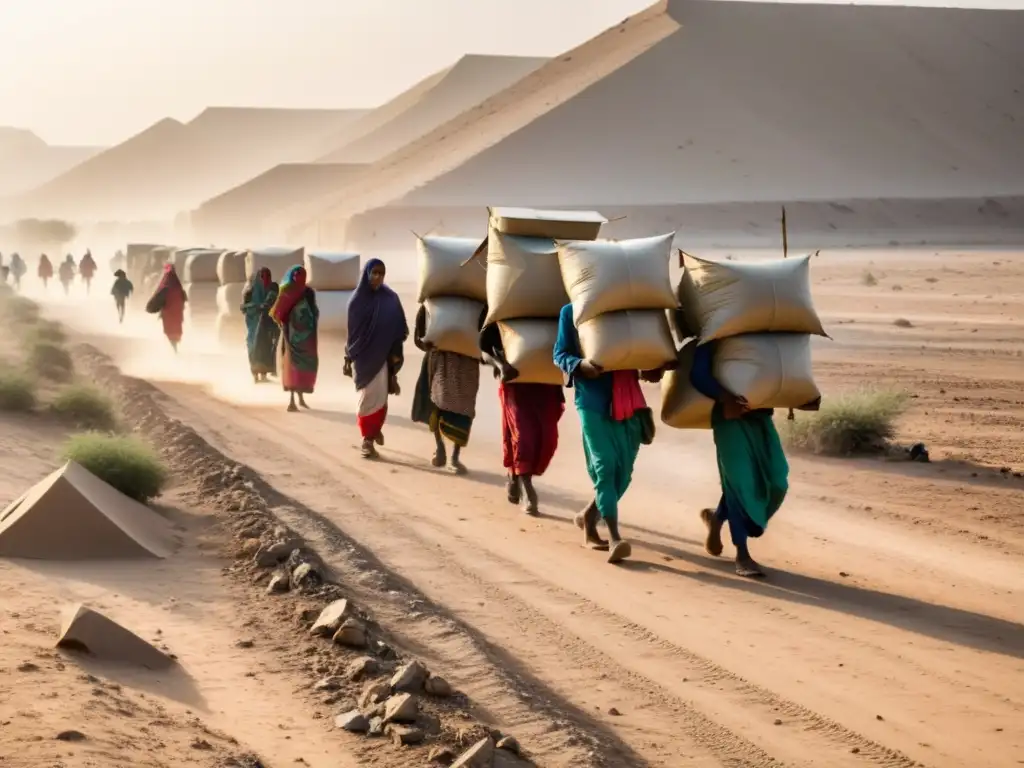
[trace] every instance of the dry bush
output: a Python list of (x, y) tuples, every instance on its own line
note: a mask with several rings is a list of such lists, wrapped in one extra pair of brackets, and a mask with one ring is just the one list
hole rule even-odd
[(861, 280), (862, 284), (868, 287), (875, 287), (878, 283), (878, 279), (871, 271), (867, 270), (862, 274)]
[(29, 345), (28, 352), (28, 364), (33, 371), (41, 377), (55, 381), (68, 381), (72, 378), (74, 371), (74, 365), (70, 352), (63, 346), (49, 341), (39, 340)]
[(158, 497), (166, 485), (169, 476), (167, 468), (155, 450), (147, 443), (133, 436), (113, 435), (94, 432), (75, 434), (67, 442), (64, 449), (64, 457), (77, 463), (127, 496), (144, 503)]
[(51, 404), (52, 411), (63, 420), (80, 428), (92, 430), (113, 431), (117, 425), (117, 418), (113, 401), (106, 394), (90, 384), (76, 383), (61, 390)]
[(903, 328), (912, 328), (913, 326), (912, 322), (905, 318), (897, 318), (893, 323), (896, 327)]
[(885, 452), (895, 432), (896, 421), (905, 411), (908, 399), (904, 393), (888, 390), (866, 389), (844, 394), (837, 397), (824, 399), (820, 411), (801, 415), (795, 421), (786, 421), (781, 434), (787, 445), (795, 449), (820, 455), (843, 456), (870, 454)]
[(26, 374), (12, 369), (9, 363), (5, 361), (0, 364), (0, 411), (13, 412), (31, 412), (35, 407), (37, 402), (36, 391), (36, 382)]

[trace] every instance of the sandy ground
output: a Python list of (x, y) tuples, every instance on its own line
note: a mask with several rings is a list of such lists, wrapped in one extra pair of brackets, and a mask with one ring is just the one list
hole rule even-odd
[[(745, 582), (703, 552), (697, 510), (717, 499), (710, 435), (662, 430), (654, 446), (643, 450), (622, 514), (635, 558), (618, 569), (581, 547), (571, 518), (588, 493), (575, 412), (567, 410), (559, 454), (540, 486), (543, 516), (530, 520), (504, 501), (495, 384), (483, 382), (472, 444), (463, 456), (473, 474), (457, 479), (429, 468), (432, 438), (407, 419), (417, 358), (408, 360), (403, 396), (394, 403), (380, 463), (359, 460), (351, 383), (342, 377), (339, 351), (325, 343), (314, 412), (287, 415), (280, 390), (250, 384), (241, 350), (219, 352), (194, 334), (177, 360), (163, 347), (150, 318), (137, 314), (123, 330), (113, 325), (113, 306), (86, 316), (65, 304), (52, 307), (129, 372), (157, 384), (162, 409), (192, 426), (223, 453), (254, 468), (288, 499), (277, 511), (345, 577), (366, 583), (362, 598), (470, 696), (481, 712), (530, 747), (540, 765), (673, 766), (1007, 766), (1024, 755), (1024, 566), (1024, 481), (1016, 474), (1024, 470), (1024, 264), (1008, 253), (891, 253), (822, 254), (813, 265), (817, 303), (834, 337), (818, 344), (816, 366), (826, 395), (867, 383), (904, 387), (916, 398), (899, 428), (901, 442), (926, 442), (934, 462), (928, 465), (862, 460), (828, 461), (793, 456), (792, 496), (754, 554), (772, 570), (765, 583)], [(238, 710), (268, 698), (231, 693), (211, 707), (235, 724), (247, 722)], [(277, 758), (267, 733), (253, 729), (251, 746)], [(166, 610), (147, 619), (168, 634), (176, 627)], [(202, 611), (215, 611), (217, 588), (205, 589)], [(400, 604), (386, 598), (396, 583), (412, 601)]]

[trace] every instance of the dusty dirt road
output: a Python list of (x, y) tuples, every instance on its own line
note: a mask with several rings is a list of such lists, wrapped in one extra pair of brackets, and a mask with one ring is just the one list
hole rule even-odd
[[(899, 429), (903, 442), (925, 441), (932, 453), (932, 465), (793, 458), (792, 496), (754, 553), (772, 572), (764, 584), (744, 581), (702, 551), (697, 509), (717, 500), (710, 436), (661, 430), (654, 446), (643, 450), (622, 512), (625, 529), (635, 544), (633, 561), (616, 568), (582, 547), (570, 517), (586, 502), (587, 486), (575, 413), (570, 405), (562, 423), (562, 444), (550, 473), (540, 484), (543, 516), (529, 519), (503, 500), (496, 394), (489, 378), (482, 385), (472, 443), (464, 455), (472, 475), (457, 479), (429, 468), (432, 438), (407, 419), (418, 358), (407, 361), (403, 396), (393, 403), (380, 462), (359, 460), (350, 381), (342, 379), (339, 350), (323, 349), (320, 387), (310, 413), (285, 414), (280, 390), (250, 385), (241, 351), (216, 352), (197, 339), (175, 360), (163, 351), (144, 315), (133, 319), (142, 334), (86, 332), (129, 373), (152, 380), (164, 394), (162, 405), (228, 455), (254, 468), (291, 500), (276, 511), (317, 546), (330, 564), (355, 579), (386, 574), (416, 599), (404, 607), (379, 599), (377, 609), (498, 723), (530, 745), (540, 765), (672, 766), (1008, 766), (1024, 758), (1024, 482), (1013, 473), (1024, 471), (1024, 264), (1007, 254), (823, 255), (814, 264), (816, 299), (835, 340), (818, 345), (817, 362), (825, 395), (866, 382), (904, 387), (917, 397)], [(388, 586), (367, 584), (382, 597)]]

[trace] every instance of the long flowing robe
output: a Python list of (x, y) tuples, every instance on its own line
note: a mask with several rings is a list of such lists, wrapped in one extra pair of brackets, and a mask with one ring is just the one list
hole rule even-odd
[(283, 390), (309, 395), (315, 388), (319, 364), (318, 351), (318, 330), (319, 312), (314, 291), (306, 285), (306, 270), (301, 266), (293, 266), (281, 284), (277, 297), (269, 312), (271, 319), (282, 329), (278, 349), (278, 368)]
[(46, 254), (41, 254), (37, 270), (37, 275), (44, 283), (53, 277), (53, 267), (50, 260)]
[(277, 356), (276, 349), (279, 333), (279, 329), (270, 316), (270, 310), (277, 298), (279, 287), (272, 281), (269, 269), (263, 268), (255, 275), (242, 297), (241, 311), (244, 315), (247, 333), (246, 338), (248, 357), (252, 374), (277, 374)]
[(518, 382), (499, 383), (498, 392), (502, 411), (501, 424), (504, 468), (517, 476), (543, 476), (557, 450), (559, 436), (558, 424), (565, 409), (565, 399), (560, 385)]
[(66, 287), (73, 280), (76, 268), (73, 257), (69, 255), (64, 262), (62, 262), (59, 268), (59, 278), (61, 282)]
[(86, 253), (82, 258), (79, 264), (79, 272), (85, 281), (91, 281), (95, 273), (97, 266), (95, 261), (90, 253)]
[(160, 281), (146, 306), (146, 311), (151, 314), (160, 314), (164, 334), (171, 341), (175, 343), (179, 342), (183, 335), (184, 309), (188, 299), (173, 264), (166, 264)]

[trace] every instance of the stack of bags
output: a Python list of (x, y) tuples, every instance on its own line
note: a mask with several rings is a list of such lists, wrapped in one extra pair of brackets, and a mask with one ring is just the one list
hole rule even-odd
[(593, 212), (557, 211), (536, 211), (525, 209), (491, 208), (487, 245), (487, 294), (488, 314), (484, 325), (497, 323), (507, 360), (520, 374), (516, 381), (522, 383), (562, 384), (564, 379), (553, 361), (553, 348), (557, 337), (559, 312), (569, 299), (564, 287), (559, 262), (557, 239), (594, 240), (607, 219)]
[(186, 315), (192, 328), (213, 327), (217, 314), (217, 294), (219, 287), (217, 268), (223, 250), (218, 249), (191, 249), (184, 258), (184, 269), (179, 275), (188, 298)]
[(812, 335), (826, 336), (812, 301), (809, 274), (810, 257), (751, 262), (720, 262), (684, 255), (684, 271), (678, 290), (686, 327), (676, 330), (680, 336), (693, 337), (679, 352), (679, 367), (663, 379), (661, 418), (667, 425), (678, 428), (710, 428), (713, 402), (698, 392), (690, 382), (693, 355), (697, 345), (717, 341), (713, 366), (714, 377), (728, 391), (746, 398), (751, 408), (801, 408), (821, 397), (814, 381), (810, 348)]
[(304, 261), (308, 285), (316, 291), (316, 299), (320, 314), (318, 330), (322, 333), (347, 336), (348, 326), (348, 305), (354, 291), (358, 285), (361, 275), (360, 255), (349, 253), (307, 252)]
[(622, 241), (560, 242), (558, 248), (558, 257), (565, 289), (573, 305), (573, 317), (579, 337), (583, 356), (607, 370), (658, 370), (676, 359), (676, 350), (666, 310), (674, 310), (679, 303), (670, 278), (670, 258), (675, 232), (659, 236)]
[(476, 358), (480, 358), (479, 341), (480, 324), (487, 297), (487, 274), (485, 265), (475, 256), (481, 244), (478, 240), (466, 238), (429, 236), (418, 238), (419, 264), (418, 302), (426, 308), (426, 324), (424, 340), (434, 345), (438, 350), (453, 352)]
[(215, 324), (216, 337), (222, 346), (236, 346), (244, 341), (246, 334), (246, 327), (241, 309), (242, 297), (249, 284), (245, 281), (247, 252), (243, 251), (225, 251), (220, 255), (216, 270), (219, 287), (216, 295), (217, 313)]

